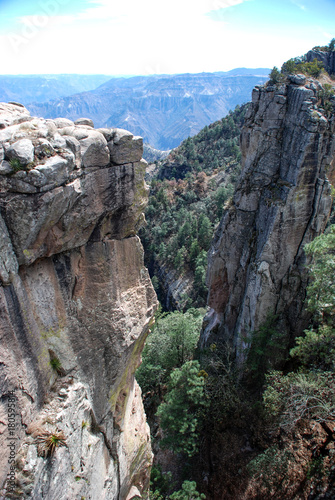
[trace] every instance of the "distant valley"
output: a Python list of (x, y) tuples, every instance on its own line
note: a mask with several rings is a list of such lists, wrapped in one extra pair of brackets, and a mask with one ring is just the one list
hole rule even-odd
[(108, 79), (95, 89), (61, 97), (52, 98), (43, 102), (23, 102), (32, 114), (48, 118), (65, 117), (74, 120), (81, 117), (89, 117), (94, 121), (95, 127), (116, 127), (128, 129), (134, 134), (142, 136), (145, 142), (160, 150), (168, 150), (178, 146), (186, 138), (194, 135), (205, 126), (223, 117), (238, 104), (242, 104), (250, 100), (253, 86), (266, 82), (270, 70), (266, 68), (253, 69), (239, 68), (228, 72), (192, 74), (141, 76)]

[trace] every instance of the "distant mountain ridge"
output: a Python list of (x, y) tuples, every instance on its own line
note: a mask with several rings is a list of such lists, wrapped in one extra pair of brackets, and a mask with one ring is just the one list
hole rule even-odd
[(58, 75), (0, 75), (0, 101), (4, 102), (13, 101), (17, 101), (26, 106), (31, 103), (41, 103), (49, 100), (72, 95), (79, 92), (88, 91), (96, 88), (111, 78), (111, 76), (103, 75), (60, 74)]
[(223, 117), (238, 104), (249, 102), (252, 88), (258, 84), (262, 84), (268, 79), (269, 69), (265, 68), (250, 69), (246, 68), (238, 68), (227, 72), (167, 75), (160, 75), (113, 78), (104, 83), (94, 90), (59, 98), (43, 103), (35, 103), (27, 106), (32, 114), (48, 118), (65, 117), (74, 120), (84, 116), (92, 119), (96, 127), (106, 126), (123, 128), (143, 137), (145, 142), (160, 150), (167, 150), (176, 147), (186, 138), (194, 135), (205, 126)]

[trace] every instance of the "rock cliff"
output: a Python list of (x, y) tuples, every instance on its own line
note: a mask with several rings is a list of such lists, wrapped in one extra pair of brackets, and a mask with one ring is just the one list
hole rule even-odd
[[(334, 113), (326, 114), (319, 99), (322, 86), (317, 80), (307, 79), (302, 75), (292, 75), (284, 85), (256, 87), (253, 91), (252, 104), (248, 112), (241, 136), (242, 160), (242, 174), (230, 206), (226, 208), (209, 253), (208, 277), (210, 310), (206, 316), (202, 340), (203, 345), (228, 339), (235, 346), (239, 360), (243, 361), (245, 344), (250, 342), (251, 335), (272, 315), (276, 315), (278, 327), (281, 333), (283, 346), (288, 347), (294, 335), (299, 334), (306, 325), (306, 316), (303, 310), (306, 282), (304, 245), (324, 230), (331, 207), (331, 188), (327, 178), (331, 175), (334, 166), (335, 128)], [(334, 110), (334, 97), (331, 101)]]
[(0, 377), (1, 397), (0, 412), (1, 472), (2, 498), (89, 499), (117, 499), (146, 498), (152, 457), (149, 432), (142, 405), (140, 390), (133, 377), (157, 302), (143, 259), (143, 250), (136, 232), (142, 222), (148, 191), (144, 179), (146, 163), (142, 160), (143, 140), (121, 129), (94, 129), (92, 121), (83, 119), (74, 123), (66, 119), (45, 120), (31, 117), (25, 108), (17, 104), (0, 104), (0, 248), (0, 310), (1, 318)]
[(313, 49), (308, 52), (305, 57), (307, 62), (311, 62), (315, 59), (323, 63), (324, 68), (330, 75), (334, 75), (335, 73), (335, 52), (333, 51), (328, 51), (328, 52), (323, 50)]

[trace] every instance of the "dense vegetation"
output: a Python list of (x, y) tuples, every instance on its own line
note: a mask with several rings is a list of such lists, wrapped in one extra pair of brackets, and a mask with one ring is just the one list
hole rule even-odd
[[(217, 483), (224, 484), (228, 499), (240, 498), (241, 492), (248, 490), (251, 498), (271, 498), (280, 500), (304, 497), (306, 491), (316, 493), (308, 498), (331, 498), (335, 481), (334, 457), (335, 383), (335, 226), (330, 226), (325, 233), (305, 247), (308, 262), (309, 282), (305, 306), (312, 315), (309, 329), (297, 339), (289, 354), (284, 348), (276, 317), (270, 317), (252, 336), (252, 343), (246, 345), (244, 368), (236, 367), (234, 349), (229, 343), (211, 344), (207, 349), (199, 351), (197, 345), (204, 310), (194, 309), (205, 305), (206, 288), (204, 282), (207, 260), (206, 255), (215, 228), (232, 193), (240, 171), (239, 133), (247, 108), (239, 106), (227, 117), (204, 129), (196, 136), (185, 141), (160, 165), (159, 174), (152, 182), (150, 199), (146, 217), (149, 224), (141, 234), (156, 290), (162, 299), (165, 294), (160, 285), (162, 268), (173, 269), (181, 276), (192, 276), (193, 283), (190, 294), (176, 305), (185, 312), (160, 313), (143, 353), (143, 362), (137, 374), (144, 396), (144, 404), (151, 423), (154, 451), (169, 450), (169, 460), (178, 466), (178, 478), (156, 463), (152, 471), (150, 499), (162, 500), (175, 499), (190, 500), (202, 497), (198, 490), (207, 492), (207, 499), (221, 496), (215, 489)], [(270, 84), (281, 84), (290, 72), (317, 76), (322, 69), (318, 61), (289, 60), (280, 71), (274, 68), (270, 75)], [(324, 83), (319, 92), (319, 102), (325, 109), (334, 94), (333, 87)], [(208, 490), (204, 476), (209, 473), (212, 490)], [(322, 432), (328, 436), (324, 443), (320, 438)], [(334, 50), (335, 38), (327, 49)], [(331, 496), (316, 496), (325, 492)]]
[[(146, 410), (151, 419), (155, 447), (171, 449), (182, 471), (181, 478), (173, 484), (171, 474), (153, 467), (151, 499), (186, 499), (200, 498), (195, 480), (200, 481), (196, 471), (206, 450), (206, 440), (210, 439), (212, 450), (215, 445), (222, 449), (230, 443), (228, 463), (223, 461), (219, 472), (229, 484), (236, 475), (236, 468), (247, 472), (239, 478), (266, 497), (275, 491), (273, 498), (291, 498), (292, 486), (307, 483), (317, 490), (323, 485), (326, 476), (330, 486), (335, 479), (331, 456), (331, 448), (322, 449), (317, 443), (318, 424), (332, 437), (335, 413), (335, 225), (304, 248), (310, 260), (309, 268), (310, 280), (307, 292), (306, 306), (313, 314), (310, 327), (302, 337), (297, 338), (295, 347), (291, 349), (290, 356), (294, 363), (282, 364), (292, 368), (283, 372), (271, 369), (271, 350), (280, 348), (277, 336), (281, 334), (274, 329), (271, 317), (255, 335), (256, 345), (246, 353), (248, 358), (242, 373), (236, 366), (232, 349), (227, 345), (213, 345), (200, 353), (196, 349), (204, 310), (190, 309), (186, 312), (160, 313), (143, 353), (143, 362), (136, 375), (143, 389)], [(301, 458), (301, 428), (314, 440), (314, 451), (307, 460)], [(239, 445), (231, 444), (247, 431), (256, 451), (241, 454)], [(290, 479), (288, 464), (299, 469), (300, 478)]]
[(162, 269), (173, 269), (179, 277), (187, 275), (192, 284), (189, 293), (173, 306), (186, 310), (190, 307), (204, 307), (206, 300), (207, 290), (205, 284), (205, 278), (207, 262), (207, 254), (215, 228), (221, 217), (224, 205), (232, 195), (240, 170), (240, 158), (239, 137), (247, 106), (238, 107), (225, 118), (206, 127), (194, 137), (186, 140), (176, 149), (171, 152), (169, 156), (160, 166), (158, 176), (152, 181), (149, 202), (146, 212), (147, 225), (140, 234), (144, 246), (147, 265), (151, 273), (154, 286), (164, 306), (165, 303), (164, 292), (160, 276)]

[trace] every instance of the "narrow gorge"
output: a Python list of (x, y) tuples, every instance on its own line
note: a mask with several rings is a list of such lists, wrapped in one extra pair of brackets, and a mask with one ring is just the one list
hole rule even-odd
[[(154, 424), (155, 449), (178, 469), (176, 484), (169, 480), (164, 498), (159, 490), (148, 493), (153, 459), (150, 434), (143, 405), (141, 390), (134, 377), (147, 339), (159, 304), (144, 261), (144, 252), (138, 233), (144, 225), (149, 189), (145, 182), (146, 163), (143, 159), (143, 140), (121, 128), (95, 128), (91, 119), (35, 118), (19, 103), (0, 103), (0, 442), (0, 499), (94, 500), (181, 499), (171, 492), (182, 485), (185, 475), (209, 500), (306, 499), (333, 498), (314, 494), (311, 471), (320, 455), (330, 480), (322, 492), (334, 494), (335, 426), (327, 421), (308, 421), (295, 442), (287, 429), (266, 427), (263, 399), (267, 366), (258, 385), (253, 381), (247, 364), (256, 333), (265, 330), (264, 350), (271, 369), (285, 370), (277, 378), (283, 380), (294, 364), (289, 353), (310, 323), (312, 313), (305, 308), (309, 279), (305, 246), (325, 231), (332, 210), (335, 155), (334, 83), (325, 72), (319, 78), (292, 72), (253, 89), (252, 102), (203, 130), (193, 142), (189, 138), (162, 163), (166, 177), (155, 179), (148, 227), (143, 244), (164, 263), (152, 282), (165, 281), (169, 303), (189, 312), (174, 314), (185, 322), (174, 338), (180, 365), (158, 366), (158, 356), (165, 346), (171, 355), (172, 347), (162, 337), (147, 373), (148, 386), (144, 391)], [(273, 448), (280, 455), (280, 448), (290, 447), (289, 469), (276, 492), (262, 483), (262, 473), (248, 474), (248, 465)], [(180, 411), (173, 416), (175, 442), (166, 455), (159, 441), (166, 430), (161, 423), (169, 405), (163, 400), (169, 389), (169, 377), (186, 367), (191, 369), (173, 388), (192, 386), (188, 403), (180, 396)], [(208, 247), (208, 305), (198, 344), (199, 332), (206, 295), (204, 279)], [(176, 345), (189, 326), (192, 350)], [(178, 432), (193, 440), (187, 454), (178, 440)], [(308, 55), (333, 68), (334, 57)], [(281, 348), (271, 350), (271, 330), (275, 331)], [(167, 330), (171, 329), (167, 313), (157, 318), (166, 320)], [(182, 412), (185, 425), (177, 427)], [(281, 471), (270, 465), (281, 481)], [(203, 171), (197, 158), (202, 155)]]

